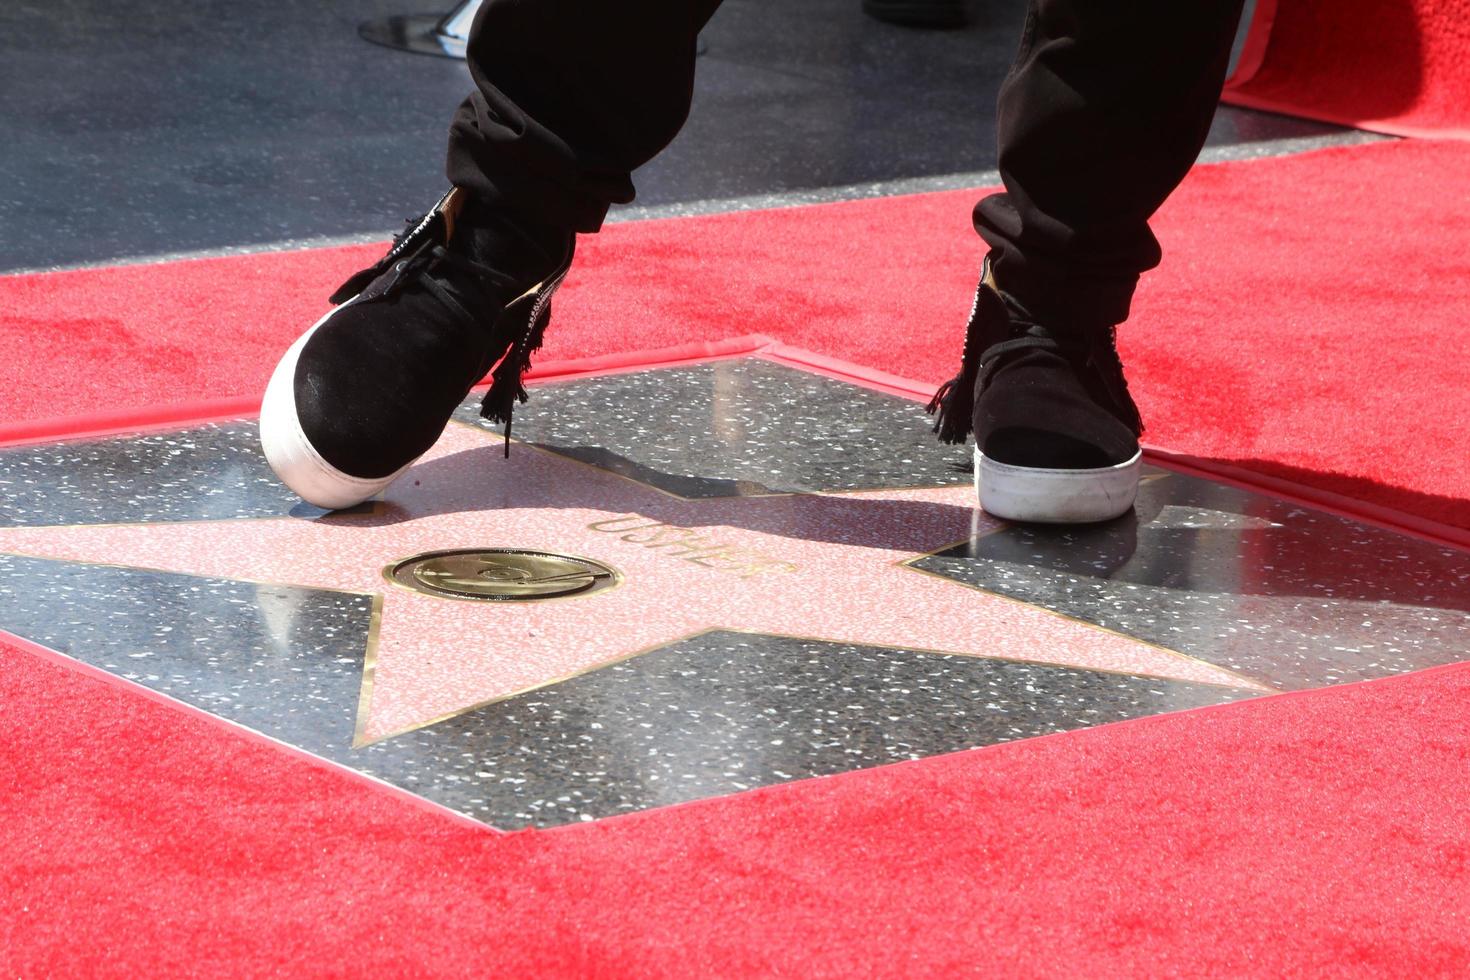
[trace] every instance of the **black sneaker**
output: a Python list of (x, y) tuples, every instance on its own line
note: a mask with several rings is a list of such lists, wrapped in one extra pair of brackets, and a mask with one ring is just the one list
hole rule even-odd
[(963, 0), (863, 0), (862, 8), (865, 13), (881, 21), (906, 26), (930, 28), (955, 28), (965, 25), (966, 17)]
[(574, 235), (530, 232), (511, 218), (478, 207), (456, 188), (398, 237), (382, 260), (350, 278), (330, 299), (338, 305), (291, 346), (274, 371), (261, 406), (260, 435), (266, 458), (280, 479), (306, 501), (331, 510), (355, 505), (385, 488), (433, 445), (470, 389), (499, 361), (481, 409), (483, 416), (505, 424), (508, 438), (512, 408), (527, 397), (521, 380), (550, 317), (550, 299), (571, 265)]
[(1009, 520), (1052, 523), (1086, 523), (1113, 519), (1132, 509), (1139, 483), (1141, 419), (1127, 387), (1111, 327), (1066, 334), (1033, 322), (1015, 300), (997, 290), (987, 259), (968, 324), (961, 373), (938, 390), (928, 409), (937, 416), (935, 431), (944, 442), (962, 444), (972, 431), (976, 436), (975, 479), (981, 505), (990, 515)]

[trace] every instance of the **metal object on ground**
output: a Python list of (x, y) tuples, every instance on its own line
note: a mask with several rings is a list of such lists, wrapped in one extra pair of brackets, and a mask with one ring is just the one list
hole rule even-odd
[(359, 27), (359, 35), (370, 42), (410, 52), (460, 59), (465, 58), (465, 49), (473, 19), (481, 4), (481, 0), (465, 0), (445, 15), (429, 14), (400, 15), (362, 23)]
[(616, 570), (589, 559), (525, 549), (489, 548), (439, 551), (416, 555), (389, 566), (383, 573), (390, 581), (425, 594), (446, 598), (482, 601), (531, 601), (582, 595), (615, 587), (623, 578)]
[[(449, 58), (464, 59), (471, 26), (482, 0), (465, 0), (445, 15), (431, 14), (397, 15), (360, 24), (358, 30), (360, 36), (368, 41), (388, 47), (411, 52)], [(696, 55), (703, 55), (707, 50), (707, 42), (701, 36), (697, 42)]]

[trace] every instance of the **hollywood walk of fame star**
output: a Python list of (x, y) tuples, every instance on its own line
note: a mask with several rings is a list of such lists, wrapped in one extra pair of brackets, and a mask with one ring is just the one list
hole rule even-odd
[[(548, 451), (524, 445), (508, 461), (500, 458), (495, 437), (474, 426), (454, 424), (430, 453), (370, 513), (98, 526), (0, 528), (0, 552), (382, 596), (379, 625), (366, 656), (356, 742), (372, 742), (719, 627), (856, 644), (1035, 661), (1258, 689), (1230, 671), (916, 570), (902, 563), (995, 525), (972, 508), (973, 489), (962, 487), (685, 500)], [(540, 603), (477, 602), (426, 595), (389, 583), (383, 571), (416, 554), (469, 547), (531, 548), (593, 559), (623, 573), (617, 588)]]

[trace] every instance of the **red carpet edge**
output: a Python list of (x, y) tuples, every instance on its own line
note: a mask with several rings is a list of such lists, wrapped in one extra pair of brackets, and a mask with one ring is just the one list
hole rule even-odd
[(370, 775), (354, 770), (233, 721), (210, 713), (187, 703), (129, 680), (7, 631), (0, 629), (0, 648), (9, 647), (100, 682), (131, 697), (139, 697), (210, 725), (229, 736), (239, 737), (283, 752), (308, 764), (319, 767), (391, 796), (434, 815), (452, 820), (466, 827), (497, 834), (503, 831)]

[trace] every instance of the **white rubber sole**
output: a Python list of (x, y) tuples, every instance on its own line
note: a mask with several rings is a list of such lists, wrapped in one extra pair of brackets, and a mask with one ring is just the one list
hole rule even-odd
[(389, 476), (381, 478), (361, 478), (342, 472), (324, 460), (311, 444), (301, 427), (294, 397), (294, 380), (301, 351), (317, 329), (339, 310), (350, 304), (344, 304), (329, 312), (301, 336), (286, 352), (274, 370), (263, 399), (259, 424), (259, 437), (267, 461), (280, 480), (307, 502), (326, 509), (339, 509), (356, 505), (382, 491), (418, 460), (413, 460)]
[(1013, 466), (990, 459), (975, 449), (975, 484), (981, 507), (993, 517), (1012, 521), (1067, 524), (1105, 521), (1121, 516), (1134, 506), (1141, 470), (1141, 451), (1128, 461), (1111, 467), (1086, 469), (1050, 469)]

